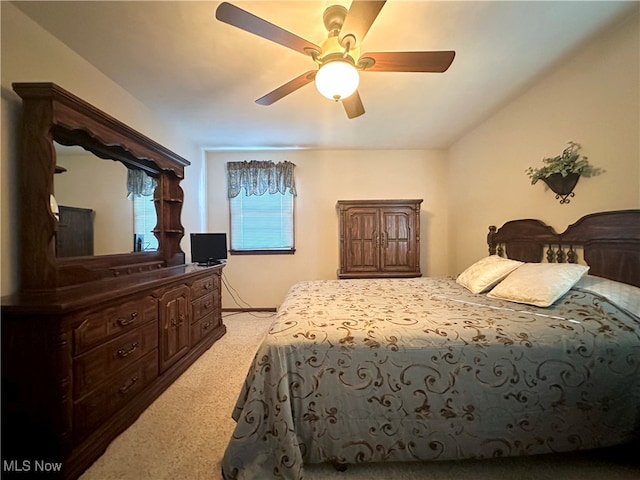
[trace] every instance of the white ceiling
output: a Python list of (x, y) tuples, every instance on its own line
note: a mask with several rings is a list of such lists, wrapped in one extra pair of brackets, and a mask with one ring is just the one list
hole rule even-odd
[[(446, 73), (361, 73), (360, 92), (367, 114), (349, 121), (342, 106), (320, 96), (312, 83), (268, 107), (255, 104), (254, 100), (315, 66), (309, 57), (215, 20), (215, 10), (219, 2), (197, 1), (75, 1), (13, 2), (24, 12), (150, 108), (194, 140), (199, 147), (216, 149), (237, 148), (415, 149), (446, 148), (469, 129), (531, 85), (584, 42), (637, 9), (637, 2), (591, 1), (388, 1), (363, 42), (363, 51), (456, 50), (456, 58)], [(350, 1), (333, 0), (269, 2), (230, 1), (234, 4), (317, 44), (326, 36), (321, 15), (327, 6), (339, 3), (349, 7)]]

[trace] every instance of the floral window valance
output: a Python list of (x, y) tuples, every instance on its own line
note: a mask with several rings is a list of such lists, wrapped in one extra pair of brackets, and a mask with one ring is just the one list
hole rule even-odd
[(157, 184), (156, 180), (148, 175), (142, 170), (132, 169), (128, 169), (127, 174), (127, 187), (128, 197), (132, 198), (136, 196), (149, 196), (153, 194)]
[(227, 162), (228, 197), (231, 198), (238, 196), (244, 187), (245, 195), (262, 195), (266, 193), (273, 194), (277, 193), (286, 194), (287, 188), (292, 195), (296, 195), (294, 176), (293, 172), (295, 164), (287, 161), (276, 163), (269, 161), (253, 161), (231, 162)]

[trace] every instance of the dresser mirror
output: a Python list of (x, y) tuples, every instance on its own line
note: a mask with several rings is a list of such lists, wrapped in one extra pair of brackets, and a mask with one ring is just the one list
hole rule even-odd
[(105, 160), (98, 157), (78, 146), (65, 146), (54, 141), (57, 168), (54, 177), (53, 206), (57, 211), (59, 223), (56, 238), (56, 257), (117, 254), (152, 251), (158, 250), (158, 242), (152, 231), (157, 223), (157, 219), (152, 190), (143, 192), (147, 195), (136, 195), (128, 191), (128, 169), (122, 162)]
[[(22, 99), (22, 120), (20, 144), (20, 257), (22, 290), (43, 290), (60, 288), (106, 278), (127, 275), (184, 264), (185, 256), (180, 247), (180, 241), (184, 234), (181, 218), (183, 192), (180, 186), (188, 161), (62, 88), (52, 83), (13, 83), (14, 90)], [(58, 243), (59, 232), (68, 226), (55, 211), (56, 206), (92, 210), (95, 221), (93, 251), (81, 250), (78, 256), (73, 250), (57, 255), (62, 248)], [(141, 171), (155, 180), (155, 187), (149, 192), (147, 208), (156, 214), (153, 231), (134, 232), (132, 200), (127, 198), (127, 176), (129, 170)], [(84, 190), (84, 195), (100, 197), (100, 207), (92, 207), (97, 199), (66, 197)], [(98, 220), (108, 216), (116, 218), (112, 226), (98, 226)], [(158, 243), (150, 248), (149, 235)], [(98, 182), (92, 187), (90, 181)]]

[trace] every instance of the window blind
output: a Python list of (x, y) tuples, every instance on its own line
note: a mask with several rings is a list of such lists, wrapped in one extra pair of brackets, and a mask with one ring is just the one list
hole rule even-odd
[(293, 196), (289, 191), (284, 194), (279, 193), (247, 196), (242, 193), (230, 199), (231, 235), (231, 250), (241, 251), (246, 250), (290, 250), (294, 248)]
[(158, 240), (152, 232), (156, 225), (157, 219), (155, 205), (153, 200), (153, 196), (149, 196), (133, 195), (134, 233), (139, 235), (143, 235), (142, 248), (143, 251), (158, 249)]

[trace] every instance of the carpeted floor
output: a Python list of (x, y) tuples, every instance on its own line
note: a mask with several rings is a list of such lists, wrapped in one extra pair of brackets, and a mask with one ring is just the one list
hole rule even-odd
[[(220, 460), (235, 425), (230, 413), (253, 356), (274, 318), (267, 313), (252, 314), (244, 313), (225, 316), (228, 333), (212, 347), (154, 402), (133, 425), (111, 443), (106, 452), (82, 476), (80, 480), (220, 480)], [(410, 479), (441, 480), (640, 480), (640, 452), (628, 448), (567, 454), (471, 461), (364, 465), (352, 466), (345, 472), (338, 472), (328, 465), (311, 465), (305, 468), (305, 480), (406, 480)]]

